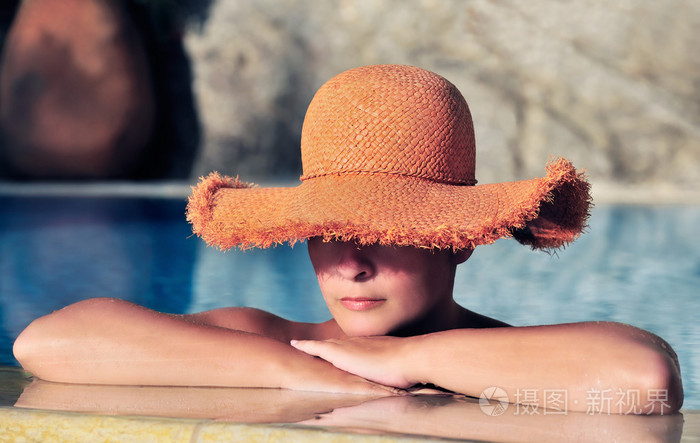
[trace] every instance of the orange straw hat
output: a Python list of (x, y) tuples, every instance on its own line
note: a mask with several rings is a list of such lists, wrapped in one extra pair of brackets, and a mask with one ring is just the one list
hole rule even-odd
[(392, 65), (357, 67), (339, 74), (321, 87), (310, 104), (303, 124), (301, 144), (303, 171), (300, 184), (295, 187), (258, 188), (238, 180), (212, 173), (194, 188), (188, 204), (187, 217), (196, 233), (209, 243), (222, 249), (263, 247), (315, 237), (369, 244), (461, 249), (491, 243), (502, 237), (512, 237), (534, 248), (552, 249), (562, 246), (576, 239), (585, 226), (590, 204), (589, 183), (565, 158), (551, 161), (543, 178), (495, 184), (475, 185), (475, 142), (471, 116), (466, 102), (456, 87), (439, 75), (416, 67)]

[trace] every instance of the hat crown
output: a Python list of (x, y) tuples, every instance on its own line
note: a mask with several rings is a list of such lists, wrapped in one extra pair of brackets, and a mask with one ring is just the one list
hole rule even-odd
[(467, 103), (455, 86), (437, 74), (416, 67), (393, 65), (379, 65), (357, 68), (341, 73), (324, 84), (315, 95), (307, 111), (303, 126), (301, 143), (303, 170), (302, 181), (321, 176), (349, 173), (385, 173), (417, 177), (444, 183), (471, 185), (475, 184), (475, 142), (472, 119)]

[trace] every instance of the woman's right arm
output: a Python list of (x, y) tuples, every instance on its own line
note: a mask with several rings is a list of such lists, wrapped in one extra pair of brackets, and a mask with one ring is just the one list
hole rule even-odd
[(235, 330), (196, 321), (196, 316), (181, 316), (157, 312), (122, 300), (101, 298), (82, 301), (35, 320), (19, 335), (14, 346), (14, 354), (23, 367), (37, 377), (49, 381), (73, 383), (132, 385), (260, 387), (285, 388), (314, 391), (355, 393), (373, 395), (390, 393), (388, 389), (337, 369), (327, 362), (307, 355), (280, 341), (254, 333)]

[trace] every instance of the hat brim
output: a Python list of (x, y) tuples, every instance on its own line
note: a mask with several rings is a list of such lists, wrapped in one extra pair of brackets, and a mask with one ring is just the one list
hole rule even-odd
[(546, 177), (519, 181), (471, 186), (458, 186), (398, 175), (361, 173), (324, 176), (304, 181), (298, 187), (253, 187), (235, 178), (223, 177), (214, 172), (194, 187), (188, 204), (187, 217), (196, 233), (208, 243), (222, 249), (267, 247), (286, 242), (291, 243), (313, 237), (353, 241), (363, 244), (379, 243), (387, 245), (461, 249), (492, 243), (499, 238), (514, 237), (522, 243), (540, 249), (553, 249), (563, 246), (576, 239), (585, 227), (591, 204), (589, 183), (565, 158), (548, 163)]

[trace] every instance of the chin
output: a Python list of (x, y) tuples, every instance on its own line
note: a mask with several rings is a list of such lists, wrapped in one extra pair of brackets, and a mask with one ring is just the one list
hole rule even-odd
[(390, 327), (386, 325), (346, 325), (346, 327), (341, 327), (341, 328), (345, 334), (351, 337), (376, 336), (384, 336), (389, 335), (394, 328)]
[(373, 312), (370, 316), (365, 313), (359, 315), (343, 316), (335, 317), (336, 321), (346, 335), (350, 337), (377, 336), (386, 336), (400, 334), (409, 325), (413, 324), (410, 318), (393, 316), (386, 312)]

